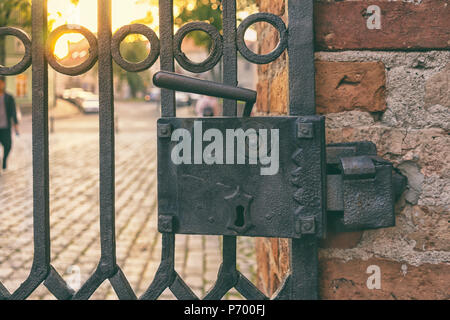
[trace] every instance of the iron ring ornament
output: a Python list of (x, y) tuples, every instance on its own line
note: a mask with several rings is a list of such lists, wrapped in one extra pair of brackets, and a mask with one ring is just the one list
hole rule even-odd
[[(51, 32), (47, 40), (46, 55), (48, 62), (53, 69), (63, 74), (71, 76), (75, 76), (80, 75), (90, 70), (94, 66), (97, 61), (98, 55), (98, 44), (96, 36), (90, 31), (86, 28), (78, 25), (64, 25), (57, 28)], [(57, 60), (54, 54), (54, 51), (57, 40), (63, 35), (69, 33), (79, 33), (85, 37), (89, 44), (89, 54), (87, 60), (80, 64), (76, 66), (72, 67), (66, 67), (60, 64)]]
[[(112, 56), (115, 62), (121, 67), (125, 70), (131, 72), (140, 72), (145, 70), (151, 67), (155, 63), (159, 56), (160, 52), (160, 42), (155, 32), (150, 28), (145, 25), (141, 24), (134, 24), (128, 25), (122, 27), (116, 32), (112, 38), (111, 49)], [(138, 63), (134, 63), (130, 62), (123, 58), (120, 52), (120, 45), (123, 40), (130, 34), (138, 34), (142, 35), (146, 37), (150, 43), (150, 52), (146, 58), (142, 61)]]
[(17, 75), (23, 72), (28, 69), (32, 62), (32, 58), (31, 47), (32, 46), (30, 38), (27, 33), (17, 28), (9, 27), (0, 27), (0, 36), (13, 36), (19, 39), (23, 43), (25, 50), (24, 56), (21, 61), (12, 67), (8, 67), (0, 65), (0, 75), (5, 76)]
[[(202, 73), (210, 70), (221, 60), (223, 53), (223, 40), (218, 30), (211, 24), (204, 22), (193, 22), (186, 24), (178, 30), (174, 37), (174, 56), (181, 67), (188, 71), (195, 73)], [(186, 35), (193, 31), (202, 31), (206, 33), (211, 37), (212, 45), (209, 56), (203, 61), (199, 63), (196, 63), (187, 58), (181, 49), (182, 42)]]
[[(287, 28), (285, 24), (281, 18), (273, 14), (267, 13), (256, 13), (246, 18), (240, 25), (237, 31), (237, 46), (239, 51), (244, 58), (253, 63), (258, 64), (267, 64), (275, 60), (284, 52), (288, 45), (288, 35)], [(266, 22), (270, 24), (279, 32), (280, 36), (280, 40), (278, 46), (271, 52), (267, 54), (263, 55), (257, 54), (250, 50), (247, 46), (245, 42), (245, 33), (249, 27), (258, 22)]]

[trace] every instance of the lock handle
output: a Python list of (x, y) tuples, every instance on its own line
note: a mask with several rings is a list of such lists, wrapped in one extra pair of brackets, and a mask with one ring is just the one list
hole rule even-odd
[(193, 93), (226, 99), (242, 101), (247, 102), (244, 111), (244, 117), (250, 117), (252, 110), (257, 98), (257, 92), (253, 90), (231, 86), (206, 80), (203, 80), (186, 76), (175, 73), (163, 71), (159, 71), (153, 76), (153, 81), (156, 86), (161, 88), (183, 92)]

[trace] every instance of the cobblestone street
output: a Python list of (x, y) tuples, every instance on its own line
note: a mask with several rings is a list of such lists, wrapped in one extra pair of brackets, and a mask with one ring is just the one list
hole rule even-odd
[[(70, 285), (77, 289), (77, 280), (86, 281), (95, 269), (100, 258), (98, 193), (99, 189), (99, 164), (98, 115), (78, 115), (67, 119), (55, 121), (54, 132), (50, 136), (50, 168), (51, 238), (52, 264)], [(156, 147), (156, 119), (160, 116), (156, 104), (132, 103), (116, 103), (119, 132), (116, 136), (116, 228), (117, 260), (135, 292), (139, 297), (151, 283), (160, 261), (161, 235), (157, 232)], [(9, 161), (9, 170), (0, 175), (0, 280), (11, 293), (27, 278), (32, 264), (33, 252), (31, 125), (31, 118), (23, 118), (21, 137), (14, 137), (14, 149)], [(185, 236), (177, 236), (176, 269), (183, 278), (199, 297), (203, 297), (215, 281), (221, 260), (221, 243), (219, 237)], [(253, 239), (240, 238), (238, 244), (238, 269), (249, 278), (255, 282), (255, 263)], [(92, 299), (117, 299), (109, 282), (105, 282), (94, 295)], [(55, 299), (42, 284), (30, 299)], [(174, 296), (167, 290), (161, 298), (170, 299)], [(240, 298), (239, 294), (233, 291), (226, 298)]]

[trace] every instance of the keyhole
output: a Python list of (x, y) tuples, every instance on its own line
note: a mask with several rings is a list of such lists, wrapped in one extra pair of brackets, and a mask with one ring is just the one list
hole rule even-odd
[(245, 219), (244, 212), (245, 214), (245, 209), (243, 206), (239, 206), (237, 207), (236, 208), (236, 218), (235, 223), (234, 223), (236, 227), (243, 227), (245, 223)]

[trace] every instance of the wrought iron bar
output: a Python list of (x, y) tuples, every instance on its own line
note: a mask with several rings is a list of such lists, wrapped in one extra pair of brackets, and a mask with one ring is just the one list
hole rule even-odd
[[(223, 41), (224, 45), (223, 54), (223, 82), (224, 84), (236, 87), (238, 84), (237, 73), (238, 75), (237, 53), (236, 40), (236, 0), (222, 0), (223, 10)], [(237, 116), (237, 104), (235, 100), (224, 100), (223, 105), (223, 116)], [(225, 65), (226, 67), (226, 73), (225, 70)]]
[(45, 47), (47, 31), (47, 0), (33, 0), (32, 5), (32, 59), (33, 63), (32, 72), (32, 124), (33, 144), (32, 148), (33, 158), (33, 221), (34, 243), (34, 254), (33, 263), (30, 275), (26, 280), (14, 293), (11, 298), (20, 300), (25, 299), (46, 279), (50, 271), (50, 233), (49, 210), (49, 151), (48, 128), (48, 71), (47, 60), (45, 56)]
[(98, 67), (99, 95), (100, 111), (99, 115), (100, 131), (100, 225), (101, 257), (97, 269), (74, 297), (74, 299), (88, 299), (105, 280), (109, 279), (116, 293), (120, 298), (130, 300), (137, 299), (127, 280), (120, 269), (117, 265), (116, 258), (115, 219), (115, 131), (114, 102), (113, 73), (111, 46), (112, 31), (111, 20), (111, 0), (98, 0), (98, 48), (99, 52)]
[(111, 51), (111, 39), (112, 35), (111, 16), (111, 0), (98, 0), (98, 31), (99, 53), (98, 70), (100, 112), (99, 113), (100, 143), (100, 217), (101, 239), (101, 248), (102, 254), (100, 263), (100, 267), (105, 275), (111, 276), (116, 273), (115, 232), (115, 162), (114, 105), (113, 70)]
[(289, 111), (290, 115), (295, 116), (312, 115), (316, 114), (315, 97), (315, 76), (314, 53), (314, 41), (313, 6), (314, 0), (288, 0), (288, 6), (289, 28), (288, 46), (289, 64)]
[[(173, 25), (174, 21), (173, 14), (173, 0), (160, 0), (159, 5), (160, 41), (161, 45), (160, 58), (160, 64), (161, 70), (165, 71), (174, 72), (175, 70), (174, 58), (173, 41), (174, 26)], [(161, 92), (161, 102), (162, 110), (161, 112), (163, 117), (176, 117), (175, 96), (175, 91), (164, 89)]]
[[(288, 0), (289, 31), (288, 49), (289, 61), (289, 115), (296, 116), (312, 115), (316, 114), (315, 95), (314, 39), (313, 16), (313, 0)], [(289, 280), (289, 299), (298, 300), (313, 300), (318, 299), (318, 238), (314, 235), (308, 235), (300, 239), (290, 239), (290, 258), (291, 274)], [(322, 182), (324, 186), (326, 180), (324, 168), (322, 168)], [(322, 201), (324, 201), (325, 197), (321, 189), (322, 195)]]

